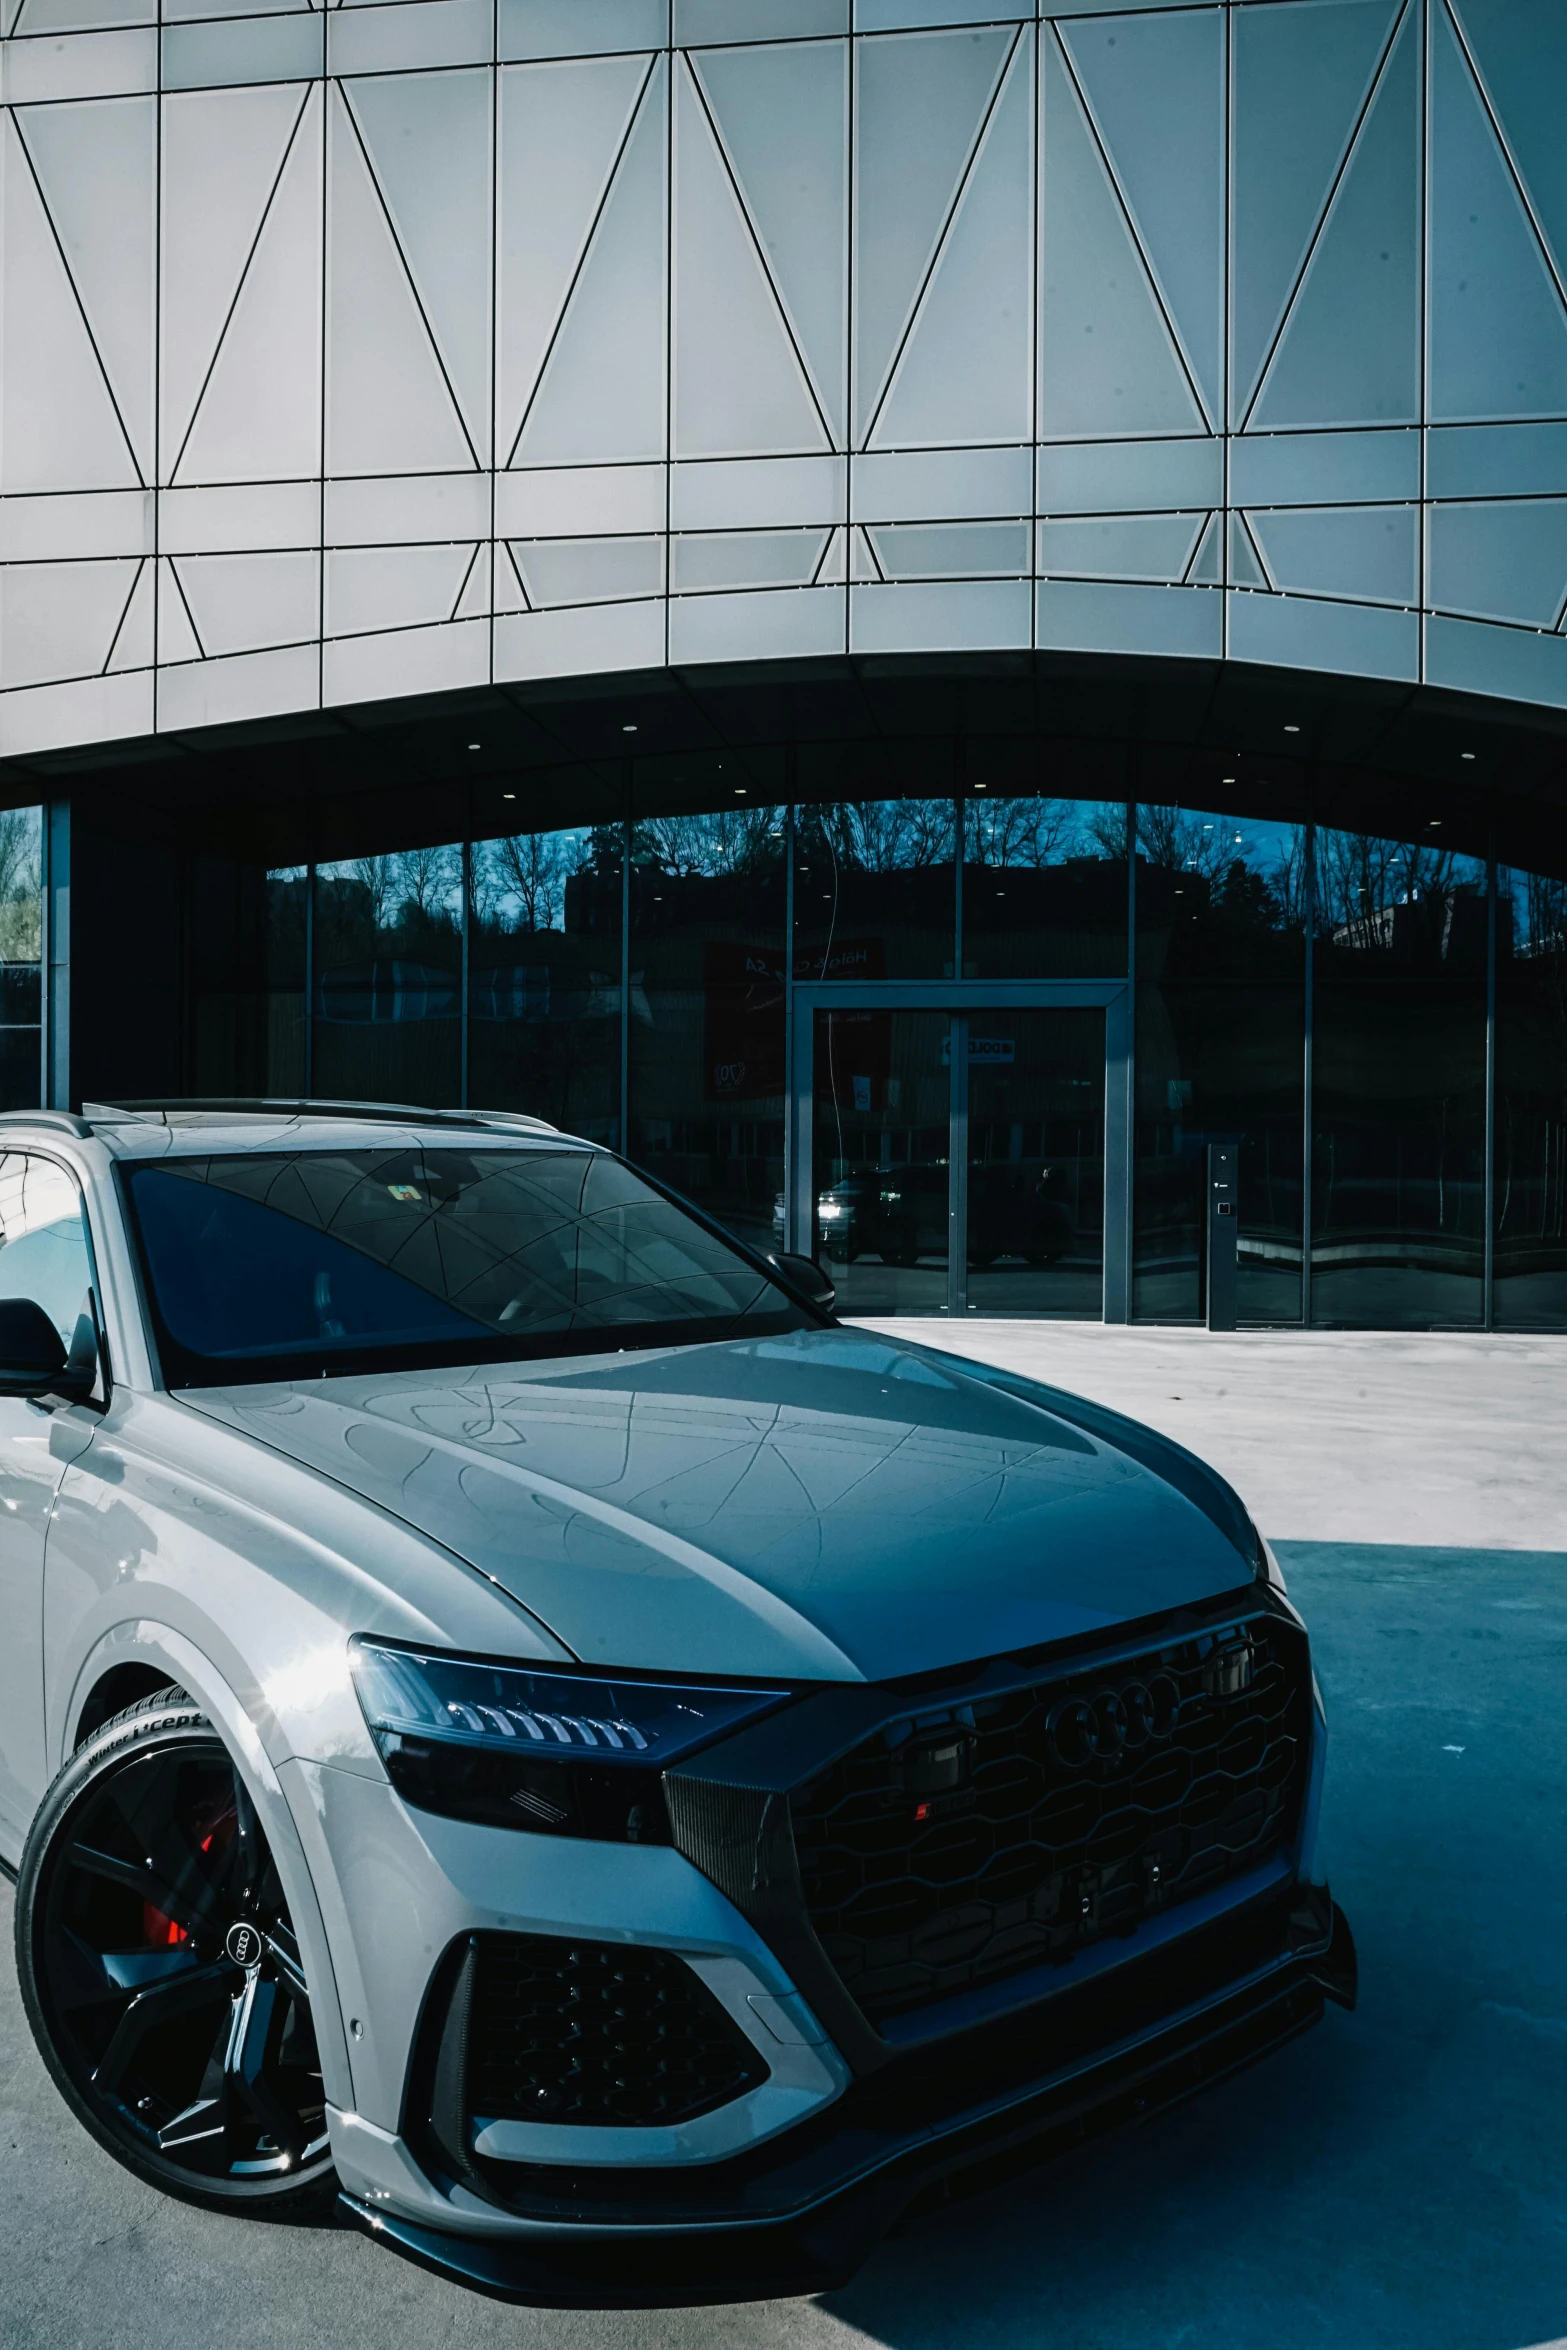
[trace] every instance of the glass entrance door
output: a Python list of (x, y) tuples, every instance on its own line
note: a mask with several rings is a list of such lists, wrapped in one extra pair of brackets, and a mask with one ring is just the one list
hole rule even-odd
[(968, 1313), (1098, 1320), (1103, 1313), (1105, 1170), (1105, 1016), (1102, 1008), (1075, 1008), (972, 1012), (953, 1024), (967, 1059), (965, 1309)]
[(811, 1252), (835, 1280), (840, 1312), (857, 1315), (936, 1314), (948, 1310), (952, 1182), (950, 1016), (941, 1012), (864, 1007), (816, 1014), (814, 1045), (815, 1085)]
[(815, 1011), (811, 1040), (809, 1248), (837, 1285), (839, 1310), (847, 1315), (988, 1314), (1097, 1319), (1105, 1302), (1106, 1014), (1102, 1005), (906, 1009), (872, 1000)]

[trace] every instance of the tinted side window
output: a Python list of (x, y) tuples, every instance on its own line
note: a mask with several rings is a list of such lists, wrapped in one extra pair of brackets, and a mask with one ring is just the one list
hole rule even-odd
[(31, 1298), (50, 1315), (68, 1348), (92, 1278), (82, 1198), (74, 1178), (52, 1161), (11, 1151), (0, 1158), (0, 1298)]

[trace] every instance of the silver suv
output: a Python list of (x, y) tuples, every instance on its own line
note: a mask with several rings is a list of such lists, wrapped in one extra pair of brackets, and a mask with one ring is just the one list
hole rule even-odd
[(1324, 1739), (1304, 1630), (1235, 1495), (1180, 1448), (1087, 1402), (834, 1321), (830, 1287), (809, 1261), (761, 1257), (607, 1152), (523, 1119), (314, 1104), (208, 1103), (7, 1117), (0, 1134), (0, 1857), (17, 1872), (17, 1957), (29, 2019), (58, 2087), (88, 2131), (147, 2181), (223, 2211), (337, 2195), (379, 2239), (488, 2292), (601, 2305), (815, 2290), (844, 2279), (892, 2218), (972, 2165), (1079, 2143), (1088, 2127), (1148, 2112), (1287, 2038), (1355, 1990), (1350, 1935), (1311, 1865)]

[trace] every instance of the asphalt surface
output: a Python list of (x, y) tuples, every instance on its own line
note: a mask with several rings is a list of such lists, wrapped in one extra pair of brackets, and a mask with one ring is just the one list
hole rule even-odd
[[(1567, 1879), (1562, 1866), (1562, 1791), (1567, 1771), (1567, 1546), (1520, 1547), (1515, 1523), (1500, 1521), (1492, 1544), (1409, 1545), (1385, 1537), (1421, 1500), (1397, 1487), (1420, 1470), (1396, 1432), (1421, 1416), (1418, 1365), (1379, 1379), (1376, 1348), (1345, 1343), (1330, 1390), (1365, 1383), (1355, 1420), (1374, 1451), (1379, 1396), (1389, 1415), (1388, 1473), (1359, 1540), (1297, 1539), (1259, 1507), (1310, 1624), (1332, 1721), (1324, 1857), (1361, 1949), (1362, 2004), (1247, 2073), (1138, 2132), (950, 2209), (882, 2247), (847, 2291), (814, 2300), (638, 2314), (558, 2313), (493, 2305), (423, 2274), (347, 2230), (223, 2221), (166, 2201), (117, 2168), (59, 2106), (30, 2043), (8, 1958), (0, 1959), (0, 2344), (30, 2349), (285, 2350), (425, 2350), (443, 2341), (603, 2350), (837, 2350), (868, 2343), (894, 2350), (1167, 2350), (1567, 2349)], [(1479, 1354), (1431, 1341), (1432, 1385), (1464, 1394), (1488, 1492), (1513, 1460), (1540, 1525), (1561, 1471), (1534, 1451), (1567, 1391), (1567, 1354), (1534, 1353), (1517, 1374), (1535, 1406), (1475, 1393)], [(1298, 1358), (1274, 1371), (1259, 1349), (1238, 1393), (1252, 1421), (1273, 1379), (1276, 1433), (1309, 1450)], [(1193, 1394), (1231, 1358), (1176, 1341)], [(1474, 1492), (1445, 1513), (1462, 1535), (1486, 1515)], [(1332, 1445), (1319, 1425), (1319, 1472), (1330, 1483)], [(0, 1920), (9, 1950), (11, 1894), (0, 1886)]]

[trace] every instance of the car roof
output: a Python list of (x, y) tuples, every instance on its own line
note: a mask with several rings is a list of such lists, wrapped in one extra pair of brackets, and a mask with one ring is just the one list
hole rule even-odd
[(215, 1151), (382, 1149), (463, 1141), (533, 1147), (560, 1140), (590, 1148), (543, 1121), (520, 1113), (481, 1110), (445, 1111), (399, 1104), (255, 1098), (179, 1099), (114, 1103), (85, 1102), (80, 1115), (56, 1111), (0, 1113), (0, 1148), (9, 1134), (20, 1141), (26, 1130), (97, 1139), (117, 1157), (203, 1155)]

